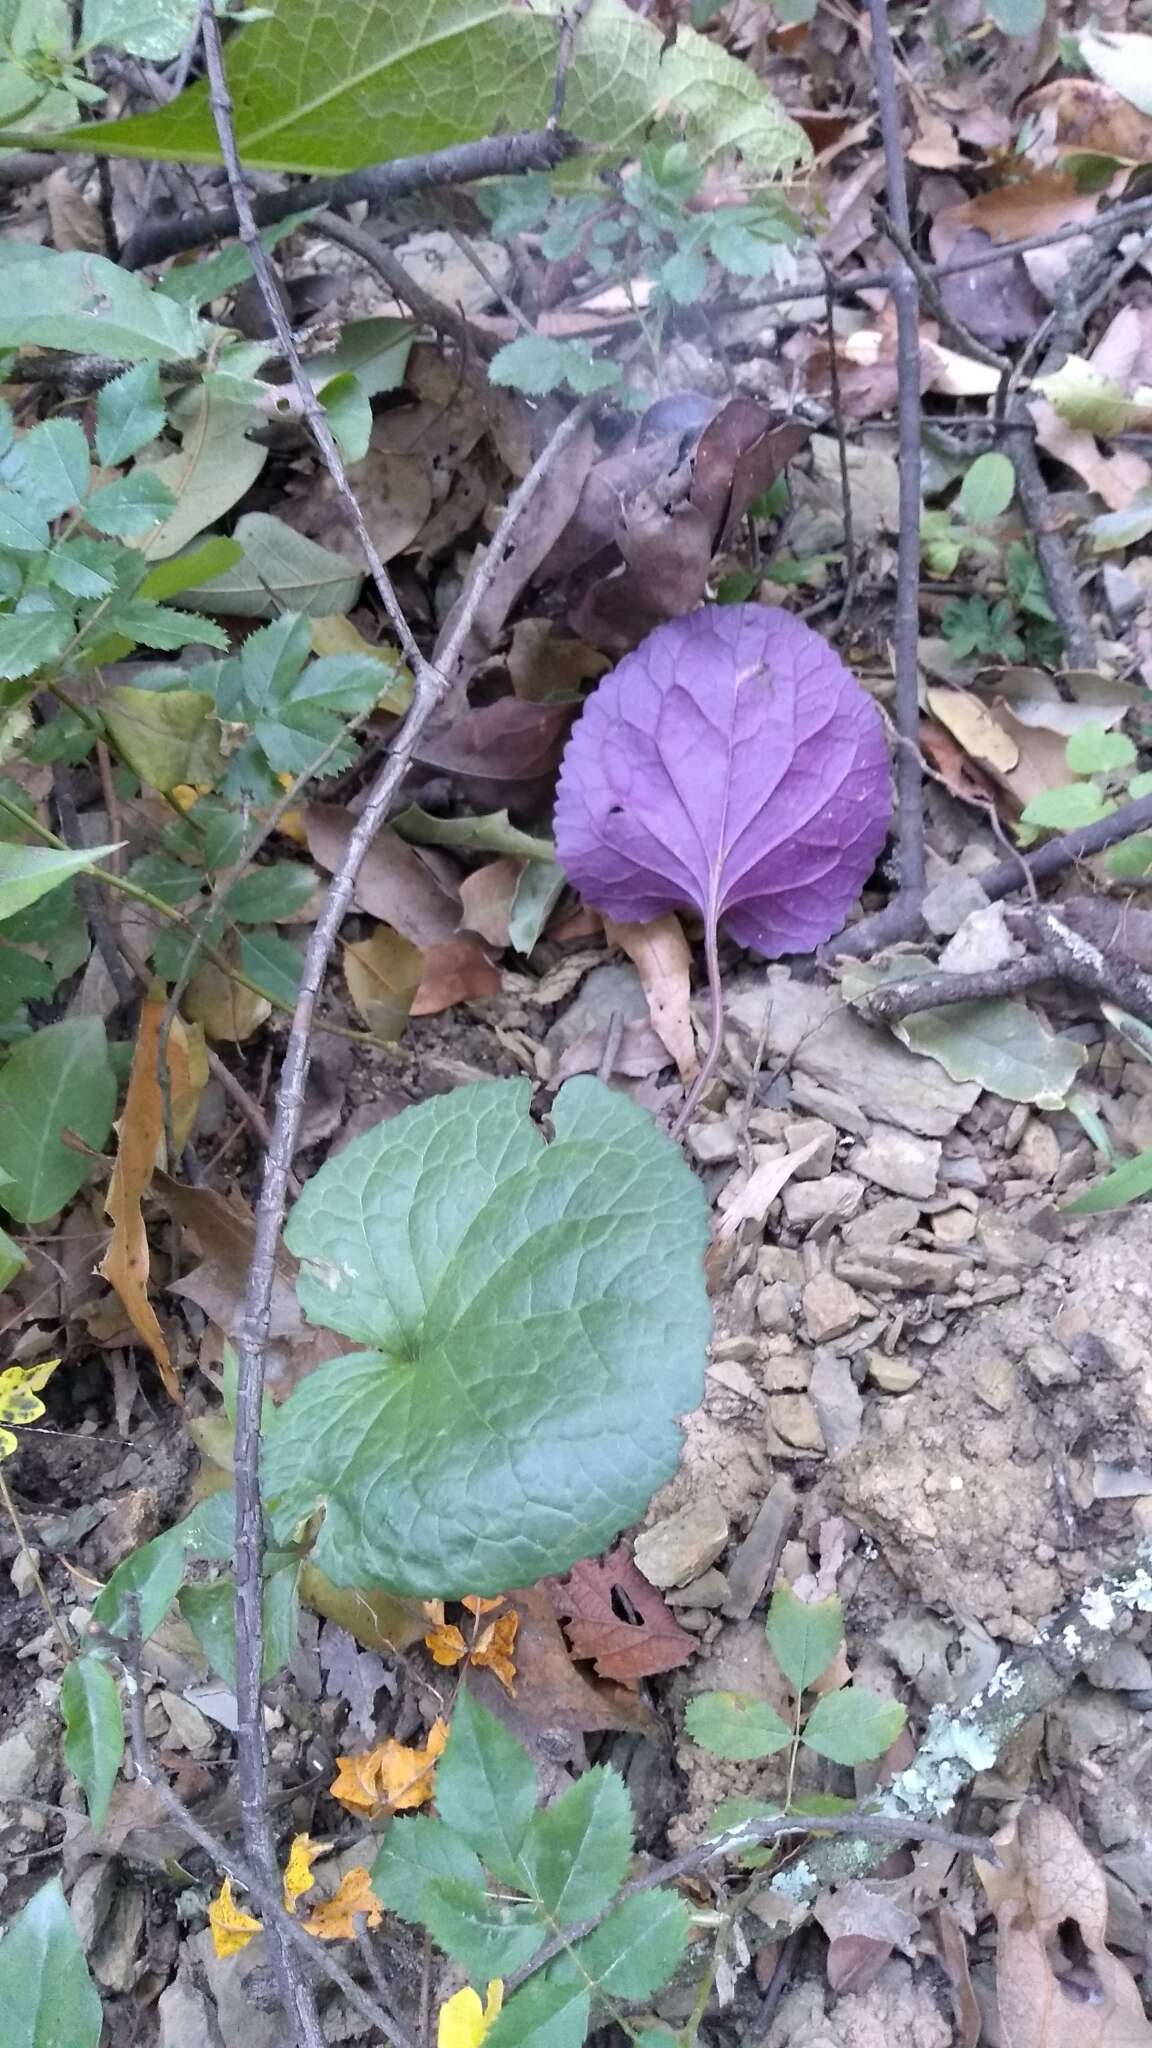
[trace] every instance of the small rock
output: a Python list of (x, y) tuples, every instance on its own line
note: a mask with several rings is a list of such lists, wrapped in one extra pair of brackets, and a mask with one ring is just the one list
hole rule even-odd
[(987, 1187), (987, 1174), (981, 1161), (973, 1154), (960, 1154), (943, 1158), (941, 1164), (941, 1179), (945, 1185), (977, 1192)]
[(798, 1074), (791, 1081), (791, 1097), (795, 1105), (853, 1135), (864, 1137), (868, 1135), (870, 1126), (863, 1112), (847, 1096)]
[(970, 1242), (976, 1232), (977, 1218), (964, 1208), (952, 1208), (940, 1212), (932, 1218), (931, 1227), (933, 1238), (943, 1245), (960, 1245)]
[(1081, 1369), (1060, 1343), (1041, 1341), (1029, 1346), (1024, 1357), (1024, 1369), (1036, 1386), (1043, 1391), (1059, 1386), (1073, 1386), (1078, 1384), (1082, 1376)]
[(923, 1377), (923, 1370), (915, 1367), (902, 1358), (890, 1357), (878, 1352), (871, 1352), (868, 1358), (868, 1376), (871, 1382), (883, 1392), (894, 1395), (904, 1395), (917, 1385)]
[(93, 1973), (103, 1987), (112, 1993), (127, 1993), (136, 1979), (136, 1955), (144, 1925), (144, 1902), (141, 1890), (121, 1878), (113, 1904), (95, 1944), (91, 1960)]
[(844, 1242), (852, 1247), (870, 1250), (887, 1248), (909, 1234), (919, 1224), (920, 1210), (916, 1202), (900, 1197), (881, 1199), (849, 1222), (843, 1230)]
[(1003, 906), (992, 904), (971, 913), (941, 952), (939, 964), (943, 972), (966, 973), (991, 971), (1020, 956), (1024, 948), (1008, 932)]
[(712, 1122), (702, 1122), (691, 1125), (687, 1134), (687, 1145), (697, 1163), (705, 1167), (726, 1163), (736, 1159), (739, 1154), (739, 1138), (735, 1126), (725, 1117)]
[(0, 1802), (16, 1801), (32, 1790), (41, 1760), (38, 1750), (24, 1729), (18, 1729), (0, 1742)]
[(851, 1286), (826, 1271), (808, 1281), (803, 1290), (803, 1308), (807, 1335), (813, 1344), (827, 1343), (851, 1330), (867, 1311)]
[(127, 1493), (118, 1499), (93, 1532), (91, 1545), (94, 1561), (108, 1575), (125, 1557), (139, 1548), (156, 1534), (159, 1526), (159, 1500), (154, 1488), (144, 1487)]
[(786, 1219), (793, 1228), (804, 1229), (827, 1216), (846, 1222), (857, 1213), (863, 1200), (864, 1184), (856, 1175), (848, 1173), (829, 1173), (819, 1181), (792, 1180), (783, 1190), (782, 1200)]
[(799, 1351), (790, 1350), (786, 1352), (775, 1353), (765, 1360), (760, 1375), (763, 1388), (770, 1393), (806, 1391), (811, 1377), (811, 1364), (809, 1358)]
[(1097, 1660), (1085, 1667), (1085, 1675), (1093, 1685), (1104, 1691), (1143, 1691), (1152, 1686), (1152, 1667), (1146, 1654), (1134, 1645), (1121, 1639), (1113, 1644)]
[(776, 1245), (765, 1245), (757, 1253), (757, 1271), (761, 1280), (768, 1284), (780, 1281), (799, 1286), (805, 1277), (802, 1255), (796, 1250)]
[(212, 2041), (215, 2015), (204, 1993), (197, 1987), (182, 1966), (177, 1976), (162, 1993), (158, 2002), (159, 2034), (157, 2048), (203, 2048)]
[(815, 1144), (817, 1148), (796, 1167), (794, 1177), (797, 1182), (822, 1179), (829, 1173), (832, 1166), (838, 1134), (833, 1125), (819, 1118), (803, 1118), (785, 1126), (784, 1137), (789, 1154)]
[(698, 1577), (712, 1565), (726, 1546), (729, 1530), (728, 1519), (719, 1501), (704, 1493), (675, 1514), (646, 1529), (636, 1539), (633, 1552), (636, 1565), (650, 1583), (662, 1589), (683, 1585)]
[(714, 1338), (710, 1349), (713, 1362), (728, 1361), (748, 1362), (757, 1356), (757, 1342), (753, 1336), (739, 1334)]
[(810, 1394), (825, 1444), (830, 1455), (836, 1458), (858, 1443), (862, 1428), (863, 1402), (847, 1361), (829, 1350), (817, 1348), (810, 1385)]
[(890, 1127), (877, 1127), (869, 1139), (853, 1147), (848, 1162), (850, 1170), (895, 1194), (926, 1200), (935, 1195), (941, 1159), (941, 1143)]
[(1062, 1156), (1058, 1138), (1050, 1123), (1034, 1116), (1026, 1127), (1015, 1156), (1021, 1173), (1040, 1183), (1046, 1183), (1054, 1178), (1061, 1164)]
[(981, 1360), (972, 1374), (971, 1384), (978, 1398), (995, 1413), (1004, 1414), (1011, 1408), (1016, 1385), (1016, 1368), (1012, 1361), (999, 1355)]
[(837, 1260), (837, 1275), (855, 1284), (869, 1286), (882, 1284), (901, 1290), (930, 1289), (935, 1292), (949, 1292), (968, 1263), (961, 1255), (930, 1251), (914, 1246), (901, 1245), (871, 1252), (869, 1278), (861, 1278), (856, 1262), (841, 1258)]
[(977, 1239), (984, 1251), (988, 1268), (994, 1273), (1015, 1274), (1037, 1268), (1045, 1261), (1051, 1249), (1047, 1242), (1021, 1224), (1012, 1222), (1002, 1215), (991, 1211), (979, 1217)]
[(714, 1361), (707, 1369), (707, 1379), (709, 1386), (718, 1386), (744, 1399), (760, 1401), (760, 1389), (746, 1366), (735, 1360)]
[(102, 1930), (112, 1906), (120, 1880), (117, 1864), (110, 1859), (100, 1859), (87, 1864), (77, 1879), (70, 1896), (69, 1908), (84, 1955), (90, 1954)]
[(776, 1282), (762, 1289), (757, 1301), (757, 1319), (763, 1329), (775, 1333), (789, 1333), (793, 1326), (793, 1298), (796, 1290), (781, 1282)]
[(40, 1564), (40, 1551), (34, 1546), (29, 1545), (26, 1551), (23, 1547), (18, 1550), (11, 1566), (9, 1576), (18, 1598), (23, 1599), (36, 1590), (37, 1583), (36, 1574)]
[(169, 1720), (170, 1739), (174, 1746), (197, 1754), (212, 1748), (215, 1739), (212, 1727), (199, 1708), (179, 1695), (167, 1690), (160, 1692), (160, 1702)]
[(817, 1453), (824, 1452), (824, 1442), (816, 1410), (811, 1398), (806, 1393), (789, 1393), (772, 1396), (768, 1403), (768, 1420), (782, 1441), (796, 1449)]
[(938, 936), (949, 937), (957, 933), (970, 915), (988, 907), (989, 899), (978, 881), (958, 867), (953, 867), (923, 898), (922, 913), (929, 930)]
[(684, 1587), (667, 1589), (666, 1598), (671, 1607), (694, 1606), (703, 1609), (715, 1609), (724, 1606), (731, 1596), (731, 1588), (727, 1575), (714, 1567)]

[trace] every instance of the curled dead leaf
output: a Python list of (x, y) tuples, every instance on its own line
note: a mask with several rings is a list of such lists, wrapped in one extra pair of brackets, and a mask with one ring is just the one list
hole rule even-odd
[(343, 946), (343, 965), (349, 992), (359, 1016), (378, 1038), (391, 1041), (401, 1038), (423, 973), (424, 956), (419, 948), (385, 925), (379, 925), (367, 940)]
[(675, 1062), (685, 1087), (689, 1086), (699, 1068), (691, 1012), (691, 953), (677, 914), (670, 912), (645, 924), (605, 920), (605, 934), (610, 943), (620, 946), (635, 965), (645, 994), (651, 1025)]
[(375, 1820), (390, 1812), (419, 1807), (433, 1797), (435, 1762), (447, 1740), (447, 1723), (439, 1719), (434, 1722), (423, 1748), (407, 1746), (389, 1738), (370, 1751), (356, 1756), (337, 1758), (337, 1776), (330, 1787), (331, 1795), (356, 1815)]

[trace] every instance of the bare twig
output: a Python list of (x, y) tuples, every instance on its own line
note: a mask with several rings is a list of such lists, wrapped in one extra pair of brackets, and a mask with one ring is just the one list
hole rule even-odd
[(839, 610), (840, 623), (847, 619), (855, 598), (858, 573), (848, 450), (834, 322), (834, 298), (832, 277), (827, 265), (822, 263), (829, 362), (829, 397), (837, 445), (844, 537), (844, 578)]
[(591, 0), (571, 0), (561, 13), (552, 101), (546, 125), (548, 131), (556, 131), (563, 114), (566, 97), (568, 75), (579, 29), (590, 8)]
[(402, 302), (424, 324), (482, 360), (489, 358), (500, 345), (498, 339), (468, 320), (461, 311), (438, 298), (413, 279), (403, 263), (381, 239), (366, 228), (356, 226), (325, 209), (316, 215), (313, 225), (329, 239), (349, 249), (382, 280), (393, 297)]

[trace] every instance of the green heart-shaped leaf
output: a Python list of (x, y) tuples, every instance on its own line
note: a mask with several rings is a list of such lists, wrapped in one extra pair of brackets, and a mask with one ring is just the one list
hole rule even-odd
[(674, 1147), (643, 1110), (584, 1076), (567, 1084), (555, 1098), (551, 1144), (528, 1119), (529, 1083), (503, 1082), (465, 1087), (406, 1112), (346, 1147), (312, 1181), (292, 1213), (285, 1240), (302, 1261), (299, 1295), (308, 1318), (374, 1348), (329, 1362), (303, 1381), (276, 1415), (266, 1446), (265, 1497), (282, 1536), (323, 1508), (314, 1561), (336, 1582), (446, 1597), (528, 1584), (598, 1550), (638, 1515), (674, 1467), (680, 1443), (674, 1419), (699, 1401), (709, 1318), (702, 1267), (708, 1220), (702, 1191)]

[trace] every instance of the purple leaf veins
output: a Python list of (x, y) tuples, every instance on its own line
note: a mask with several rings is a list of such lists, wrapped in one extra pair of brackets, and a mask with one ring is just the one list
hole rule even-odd
[(891, 810), (888, 757), (878, 710), (823, 637), (783, 609), (746, 604), (705, 608), (659, 627), (601, 681), (572, 732), (562, 762), (554, 829), (559, 863), (589, 904), (617, 920), (646, 922), (675, 907), (692, 906), (703, 915), (711, 971), (718, 925), (740, 944), (766, 957), (813, 950), (841, 927), (884, 843)]

